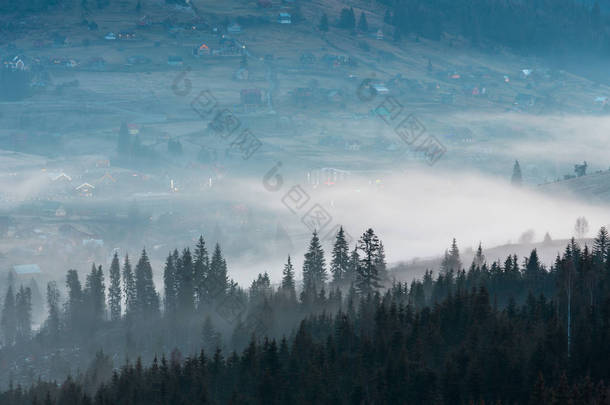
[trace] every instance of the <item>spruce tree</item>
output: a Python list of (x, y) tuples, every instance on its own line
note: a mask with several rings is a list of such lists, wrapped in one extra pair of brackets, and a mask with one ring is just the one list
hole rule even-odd
[(377, 254), (375, 258), (375, 265), (377, 269), (380, 281), (384, 282), (385, 281), (389, 281), (389, 276), (387, 270), (387, 265), (385, 252), (383, 243), (379, 240), (379, 248)]
[(249, 292), (251, 301), (257, 304), (262, 303), (265, 299), (270, 297), (272, 292), (271, 284), (270, 279), (267, 272), (263, 273), (264, 274), (259, 273), (256, 279), (252, 281)]
[(369, 26), (368, 28), (368, 24), (365, 13), (363, 12), (361, 12), (360, 17), (358, 24), (358, 30), (364, 33), (368, 32)]
[(350, 285), (354, 283), (357, 277), (360, 259), (357, 246), (355, 246), (350, 255), (346, 274), (344, 279), (346, 284)]
[(86, 280), (85, 296), (89, 312), (89, 320), (92, 321), (92, 325), (95, 326), (99, 325), (105, 318), (106, 307), (105, 298), (105, 288), (102, 268), (100, 265), (97, 269), (94, 263), (92, 269)]
[(206, 301), (205, 292), (205, 281), (207, 276), (208, 276), (210, 264), (209, 257), (205, 242), (202, 235), (200, 236), (195, 250), (194, 261), (194, 284), (196, 289), (197, 305), (201, 311), (204, 307), (203, 303)]
[(117, 151), (120, 156), (129, 156), (131, 148), (131, 144), (129, 131), (126, 122), (123, 122), (120, 127), (118, 139), (117, 144)]
[(350, 7), (349, 12), (349, 19), (348, 28), (353, 30), (356, 26), (356, 22), (355, 13), (352, 7)]
[(353, 8), (348, 9), (344, 7), (341, 11), (339, 21), (339, 27), (342, 28), (352, 30), (355, 28), (355, 15), (353, 9)]
[(605, 226), (600, 229), (594, 241), (593, 250), (594, 255), (598, 258), (600, 262), (607, 260), (610, 247), (610, 240), (607, 228)]
[(84, 306), (84, 299), (82, 287), (79, 279), (78, 272), (72, 269), (67, 272), (66, 280), (66, 284), (68, 291), (68, 300), (66, 304), (66, 312), (68, 324), (72, 330), (77, 330), (82, 327), (84, 311), (83, 304)]
[(194, 310), (195, 289), (194, 284), (194, 273), (192, 257), (189, 249), (185, 248), (182, 253), (182, 255), (176, 269), (177, 298), (178, 312), (183, 315), (191, 314)]
[(319, 30), (323, 32), (328, 32), (329, 29), (328, 18), (326, 14), (325, 12), (321, 17), (319, 25)]
[(219, 244), (217, 242), (211, 260), (209, 273), (206, 279), (206, 289), (211, 300), (220, 300), (226, 293), (228, 286), (227, 264), (222, 255), (222, 252)]
[(157, 315), (159, 311), (159, 298), (156, 291), (153, 280), (152, 269), (145, 249), (143, 249), (141, 256), (135, 268), (135, 280), (136, 302), (136, 309), (138, 314), (147, 318)]
[(453, 238), (451, 246), (449, 251), (445, 251), (445, 255), (441, 264), (441, 273), (444, 274), (450, 273), (454, 274), (462, 269), (462, 263), (460, 257), (459, 249), (455, 238)]
[(15, 298), (16, 318), (16, 338), (18, 342), (23, 342), (30, 338), (31, 334), (31, 330), (32, 316), (31, 312), (32, 308), (31, 301), (31, 292), (30, 288), (21, 286)]
[(311, 289), (313, 290), (306, 293), (313, 293), (313, 297), (323, 287), (327, 277), (325, 263), (324, 253), (318, 236), (316, 231), (314, 231), (308, 250), (305, 255), (303, 266), (303, 274), (304, 290)]
[[(173, 254), (170, 252), (166, 260), (164, 271), (164, 308), (166, 317), (173, 317), (176, 312), (177, 306), (177, 290), (176, 271), (176, 267)], [(178, 255), (177, 249), (174, 254)]]
[(478, 268), (482, 267), (485, 262), (486, 259), (484, 254), (483, 253), (482, 245), (480, 242), (473, 260), (473, 266), (474, 264), (475, 268)]
[(46, 326), (50, 336), (55, 340), (59, 339), (60, 327), (60, 310), (59, 306), (60, 298), (60, 294), (59, 290), (55, 281), (52, 281), (47, 284), (47, 291), (46, 298), (48, 310), (48, 317), (46, 322)]
[(296, 300), (296, 289), (294, 277), (294, 269), (291, 260), (290, 256), (288, 256), (287, 262), (284, 267), (282, 281), (281, 286), (281, 290), (286, 297), (293, 301)]
[(511, 184), (517, 186), (521, 186), (523, 182), (521, 168), (518, 160), (516, 160), (513, 169), (513, 171), (511, 179)]
[(3, 339), (4, 346), (10, 346), (14, 343), (17, 332), (17, 319), (15, 297), (13, 290), (13, 286), (9, 284), (4, 300), (0, 322), (0, 326)]
[(455, 266), (453, 270), (458, 271), (462, 269), (462, 262), (461, 262), (459, 249), (455, 238), (453, 238), (452, 243), (450, 250), (450, 256), (452, 260), (452, 264)]
[(119, 321), (121, 318), (122, 307), (121, 276), (121, 270), (118, 255), (115, 251), (109, 271), (110, 284), (108, 292), (109, 296), (110, 318), (113, 322)]
[(333, 278), (332, 282), (336, 285), (343, 285), (347, 277), (349, 262), (349, 247), (345, 237), (345, 233), (342, 226), (338, 231), (332, 253), (332, 258), (330, 268)]
[(541, 269), (541, 264), (537, 253), (537, 249), (533, 249), (530, 254), (529, 258), (525, 261), (525, 273), (524, 275), (527, 280), (528, 278), (530, 282), (535, 283), (539, 280)]
[(221, 336), (215, 329), (212, 322), (210, 317), (206, 316), (202, 329), (202, 344), (204, 352), (213, 353), (222, 346), (222, 340)]
[(365, 231), (358, 242), (357, 249), (361, 252), (356, 281), (356, 288), (361, 295), (365, 296), (374, 292), (381, 287), (379, 278), (378, 269), (375, 263), (379, 253), (379, 240), (372, 229), (370, 228), (366, 231)]
[(388, 9), (387, 8), (384, 14), (384, 23), (387, 24), (391, 25), (392, 23), (392, 15), (390, 10)]
[(125, 304), (125, 310), (127, 316), (135, 312), (136, 308), (136, 301), (137, 297), (136, 292), (136, 286), (135, 279), (131, 264), (127, 254), (124, 259), (122, 274), (123, 272), (123, 284)]

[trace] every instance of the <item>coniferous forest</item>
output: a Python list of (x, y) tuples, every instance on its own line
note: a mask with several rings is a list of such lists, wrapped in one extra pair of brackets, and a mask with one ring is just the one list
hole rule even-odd
[[(47, 286), (48, 318), (38, 332), (30, 330), (28, 288), (8, 289), (2, 311), (3, 346), (0, 355), (5, 365), (14, 356), (28, 355), (34, 359), (46, 353), (57, 370), (46, 376), (31, 376), (30, 384), (11, 380), (9, 389), (0, 394), (0, 404), (201, 404), (205, 403), (262, 404), (284, 403), (375, 404), (605, 404), (610, 402), (610, 347), (610, 242), (606, 228), (600, 230), (591, 247), (572, 240), (550, 268), (542, 265), (535, 250), (522, 262), (514, 255), (488, 264), (481, 246), (467, 270), (461, 261), (458, 246), (454, 240), (437, 272), (427, 271), (422, 279), (404, 283), (389, 279), (382, 242), (371, 228), (364, 232), (352, 251), (341, 228), (327, 263), (318, 235), (314, 233), (304, 259), (301, 288), (297, 288), (294, 266), (288, 257), (280, 284), (273, 286), (267, 274), (260, 274), (246, 290), (228, 277), (227, 264), (218, 245), (209, 252), (202, 237), (192, 253), (189, 248), (169, 253), (163, 270), (164, 292), (156, 291), (150, 262), (144, 250), (136, 262), (115, 256), (109, 271), (108, 289), (102, 267), (94, 265), (82, 284), (75, 269), (66, 274), (67, 297), (61, 299), (58, 287), (52, 283)], [(58, 380), (61, 365), (70, 350), (96, 350), (87, 368)]]
[[(610, 405), (610, 169), (608, 159), (610, 104), (610, 0), (0, 0), (0, 405), (189, 405), (193, 404), (514, 405)], [(567, 228), (570, 218), (577, 219), (572, 234)], [(547, 232), (539, 244), (536, 232)]]
[[(557, 55), (567, 51), (608, 55), (610, 51), (610, 24), (598, 1), (558, 0), (514, 0), (510, 1), (488, 0), (380, 0), (379, 4), (386, 9), (384, 23), (394, 27), (394, 36), (397, 41), (403, 36), (411, 34), (439, 41), (445, 35), (466, 37), (474, 46), (499, 45), (527, 53), (533, 52), (551, 55)], [(126, 3), (115, 0), (23, 0), (4, 0), (0, 5), (0, 13), (29, 14), (39, 12), (47, 12), (58, 9), (85, 12), (105, 9), (117, 4)], [(361, 13), (359, 20), (352, 7), (346, 7), (334, 16), (324, 14), (320, 23), (328, 31), (329, 20), (339, 28), (364, 31), (368, 30), (368, 23)], [(188, 5), (190, 1), (180, 0), (164, 0), (168, 4)]]

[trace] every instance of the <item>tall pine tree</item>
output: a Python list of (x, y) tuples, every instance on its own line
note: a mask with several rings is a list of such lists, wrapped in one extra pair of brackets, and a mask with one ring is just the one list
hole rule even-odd
[(361, 12), (360, 17), (358, 24), (358, 30), (364, 33), (368, 32), (368, 24), (365, 13), (363, 12)]
[(109, 271), (110, 284), (108, 292), (109, 296), (110, 318), (113, 322), (119, 321), (121, 318), (122, 307), (121, 276), (121, 272), (118, 254), (115, 251)]
[(441, 273), (444, 274), (451, 273), (455, 274), (462, 269), (462, 262), (461, 262), (459, 249), (455, 238), (453, 238), (451, 246), (449, 250), (445, 251), (445, 255), (442, 261), (441, 266)]
[(606, 227), (602, 227), (598, 233), (594, 241), (593, 250), (594, 254), (600, 263), (606, 260), (610, 251), (610, 240), (609, 236), (608, 231)]
[(123, 272), (123, 284), (125, 304), (125, 311), (128, 316), (134, 313), (136, 309), (136, 287), (135, 278), (130, 261), (127, 254), (124, 259), (122, 274)]
[(15, 302), (15, 296), (13, 290), (13, 286), (9, 284), (4, 300), (0, 322), (0, 326), (4, 345), (9, 346), (14, 343), (17, 332), (17, 318)]
[(195, 250), (194, 259), (194, 283), (196, 291), (196, 300), (198, 309), (203, 310), (206, 299), (205, 294), (205, 280), (208, 275), (210, 266), (209, 257), (205, 242), (202, 235), (200, 236)]
[(336, 236), (335, 243), (333, 248), (330, 268), (333, 278), (333, 284), (340, 286), (344, 285), (347, 277), (349, 262), (349, 247), (345, 237), (345, 232), (341, 226)]
[(346, 284), (351, 285), (355, 282), (357, 277), (360, 259), (357, 246), (355, 246), (350, 255), (346, 274), (345, 279)]
[(106, 307), (104, 277), (101, 265), (97, 269), (94, 263), (92, 269), (86, 280), (85, 296), (89, 314), (89, 320), (91, 321), (91, 325), (96, 326), (100, 324), (105, 318)]
[(60, 330), (60, 310), (59, 306), (60, 300), (60, 294), (59, 290), (55, 281), (52, 281), (47, 284), (47, 292), (46, 296), (48, 311), (48, 317), (46, 323), (46, 327), (49, 334), (55, 341), (59, 338)]
[(377, 254), (375, 258), (375, 264), (378, 272), (379, 278), (381, 282), (385, 282), (389, 281), (389, 274), (388, 276), (386, 257), (385, 253), (384, 246), (381, 240), (379, 242), (379, 248)]
[(177, 309), (177, 293), (176, 266), (174, 257), (178, 255), (177, 249), (173, 255), (170, 251), (166, 260), (164, 271), (164, 306), (165, 316), (173, 318)]
[(367, 231), (365, 231), (358, 242), (357, 248), (361, 253), (356, 281), (356, 287), (359, 293), (365, 296), (374, 292), (381, 287), (378, 269), (376, 263), (379, 252), (380, 243), (378, 238), (370, 227)]
[(83, 326), (82, 322), (84, 321), (84, 298), (82, 288), (77, 271), (72, 269), (67, 272), (66, 280), (66, 284), (68, 291), (68, 300), (66, 304), (66, 316), (68, 325), (74, 332)]
[(327, 277), (325, 265), (324, 251), (323, 250), (318, 236), (316, 231), (314, 231), (310, 243), (308, 250), (305, 254), (303, 266), (303, 278), (305, 294), (311, 294), (315, 296), (319, 290), (323, 288)]
[(288, 256), (287, 262), (284, 267), (283, 271), (283, 275), (282, 279), (281, 288), (282, 293), (291, 301), (296, 301), (296, 289), (294, 275), (294, 269), (291, 260), (290, 256)]
[(136, 302), (137, 313), (146, 318), (149, 318), (158, 315), (159, 309), (159, 299), (154, 284), (152, 270), (145, 248), (135, 268), (135, 280)]
[(32, 315), (31, 292), (30, 288), (21, 286), (15, 298), (16, 318), (16, 340), (23, 342), (30, 338), (31, 334)]
[(328, 19), (327, 15), (324, 13), (322, 16), (318, 27), (321, 32), (328, 32), (329, 28)]
[(511, 179), (511, 184), (517, 186), (521, 186), (523, 181), (522, 176), (522, 174), (519, 162), (516, 160), (514, 164), (513, 171)]
[(131, 147), (131, 141), (129, 131), (126, 122), (123, 122), (120, 127), (118, 139), (117, 144), (117, 151), (119, 155), (125, 157), (130, 155)]
[(176, 267), (177, 297), (178, 313), (184, 316), (186, 316), (193, 313), (194, 309), (195, 292), (194, 279), (194, 273), (192, 257), (189, 249), (185, 248), (182, 253), (180, 260)]
[(221, 249), (219, 244), (217, 242), (211, 259), (209, 272), (205, 282), (208, 296), (212, 300), (220, 300), (226, 294), (229, 283), (227, 272), (227, 265), (225, 259), (223, 258)]

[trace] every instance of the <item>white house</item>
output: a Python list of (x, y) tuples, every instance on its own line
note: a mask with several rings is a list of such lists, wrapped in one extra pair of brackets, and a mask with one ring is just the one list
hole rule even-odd
[(278, 20), (279, 23), (282, 24), (291, 24), (291, 16), (289, 13), (283, 12), (281, 13), (279, 13)]

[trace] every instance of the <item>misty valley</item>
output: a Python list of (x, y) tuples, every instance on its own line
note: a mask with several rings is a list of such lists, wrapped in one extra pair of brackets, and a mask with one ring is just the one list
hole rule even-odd
[(610, 136), (610, 78), (610, 0), (324, 0), (0, 0), (0, 405), (375, 404), (610, 404)]

